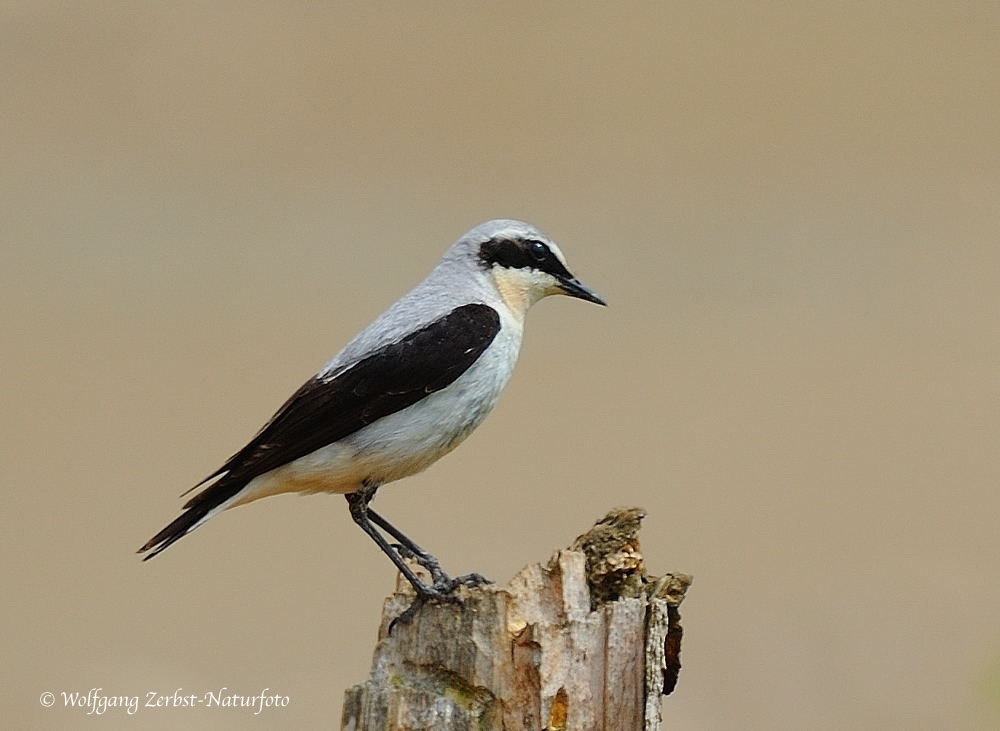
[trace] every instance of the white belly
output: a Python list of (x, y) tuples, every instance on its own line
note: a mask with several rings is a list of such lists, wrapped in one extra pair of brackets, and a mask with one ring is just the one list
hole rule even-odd
[(274, 494), (289, 492), (314, 493), (319, 492), (348, 493), (358, 489), (365, 480), (382, 484), (420, 472), (456, 447), (478, 426), (494, 407), (513, 370), (519, 351), (522, 331), (519, 323), (503, 318), (501, 330), (492, 344), (472, 366), (449, 386), (400, 411), (378, 420), (340, 441), (326, 446), (254, 479), (224, 507), (232, 507)]

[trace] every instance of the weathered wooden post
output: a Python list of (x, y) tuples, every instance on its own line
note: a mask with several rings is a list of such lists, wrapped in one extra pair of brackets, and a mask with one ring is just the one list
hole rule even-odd
[(681, 631), (678, 609), (692, 577), (677, 573), (656, 577), (646, 575), (637, 535), (643, 511), (634, 508), (614, 510), (566, 549), (557, 552), (547, 563), (528, 565), (505, 587), (490, 585), (461, 591), (462, 604), (426, 604), (409, 623), (398, 623), (388, 632), (389, 623), (413, 602), (412, 588), (403, 580), (386, 601), (369, 680), (346, 691), (342, 722), (342, 731), (633, 731), (655, 731), (661, 729), (661, 696), (672, 692), (678, 671)]

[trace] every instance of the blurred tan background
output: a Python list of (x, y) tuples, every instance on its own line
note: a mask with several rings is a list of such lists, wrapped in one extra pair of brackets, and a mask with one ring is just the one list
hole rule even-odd
[[(652, 569), (693, 572), (679, 690), (663, 706), (669, 729), (983, 729), (1000, 727), (1000, 494), (998, 490), (1000, 257), (1000, 5), (993, 3), (492, 3), (70, 3), (35, 0), (0, 5), (0, 142), (3, 518), (3, 717), (6, 728), (328, 728), (339, 723), (342, 690), (365, 677), (391, 565), (350, 521), (341, 497), (277, 497), (219, 517), (147, 565), (133, 551), (179, 511), (178, 495), (245, 442), (290, 392), (383, 308), (418, 281), (460, 233), (484, 219), (509, 215), (535, 222), (560, 241), (576, 273), (609, 299), (608, 310), (565, 299), (546, 300), (532, 312), (519, 368), (495, 414), (463, 447), (422, 475), (383, 489), (378, 508), (438, 554), (451, 572), (478, 570), (500, 581), (570, 540), (613, 504), (647, 508), (643, 545)], [(98, 688), (106, 695), (270, 689), (292, 701), (280, 710), (141, 709), (136, 716), (40, 706), (39, 694)]]

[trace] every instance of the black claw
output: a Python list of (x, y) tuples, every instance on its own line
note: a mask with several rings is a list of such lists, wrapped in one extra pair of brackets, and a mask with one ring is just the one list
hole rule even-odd
[(418, 596), (405, 610), (396, 617), (390, 621), (387, 630), (387, 634), (391, 635), (392, 631), (397, 623), (407, 624), (412, 620), (420, 606), (422, 605), (424, 600)]
[(387, 630), (390, 635), (397, 623), (409, 623), (417, 613), (422, 605), (428, 601), (463, 605), (463, 600), (454, 593), (461, 586), (472, 588), (493, 582), (477, 573), (473, 573), (452, 579), (446, 577), (441, 581), (436, 581), (432, 586), (422, 585), (418, 587), (414, 585), (417, 594), (413, 602), (399, 615), (390, 622)]
[(460, 584), (455, 583), (455, 580), (449, 580), (443, 583), (436, 583), (431, 586), (424, 585), (420, 588), (414, 587), (417, 591), (417, 595), (409, 607), (389, 623), (387, 631), (390, 635), (395, 625), (400, 622), (406, 624), (410, 622), (424, 603), (432, 601), (462, 605), (462, 599), (452, 593)]
[(462, 604), (462, 599), (453, 593), (458, 586), (453, 580), (449, 580), (445, 583), (436, 583), (429, 587), (425, 587), (424, 591), (418, 593), (418, 601), (422, 603), (428, 601), (435, 601), (443, 603)]

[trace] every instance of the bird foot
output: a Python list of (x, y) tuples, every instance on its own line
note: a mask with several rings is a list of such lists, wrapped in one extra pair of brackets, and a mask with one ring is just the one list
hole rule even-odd
[(448, 584), (452, 588), (448, 590), (453, 590), (459, 586), (465, 586), (471, 588), (494, 583), (494, 582), (477, 573), (472, 573), (458, 577), (454, 579), (449, 579)]
[(424, 585), (418, 586), (414, 585), (416, 596), (411, 604), (399, 615), (389, 623), (388, 630), (389, 635), (397, 623), (408, 624), (413, 618), (423, 604), (429, 601), (435, 601), (443, 603), (462, 604), (462, 600), (452, 593), (459, 584), (453, 584), (451, 579), (441, 583), (436, 582), (431, 586)]
[(453, 593), (461, 586), (472, 588), (485, 584), (494, 583), (477, 573), (473, 573), (451, 579), (438, 567), (438, 571), (444, 576), (444, 581), (437, 581), (431, 586), (426, 585), (414, 586), (416, 596), (413, 602), (399, 615), (391, 621), (388, 627), (389, 635), (397, 623), (408, 624), (426, 601), (434, 601), (462, 605), (462, 599)]

